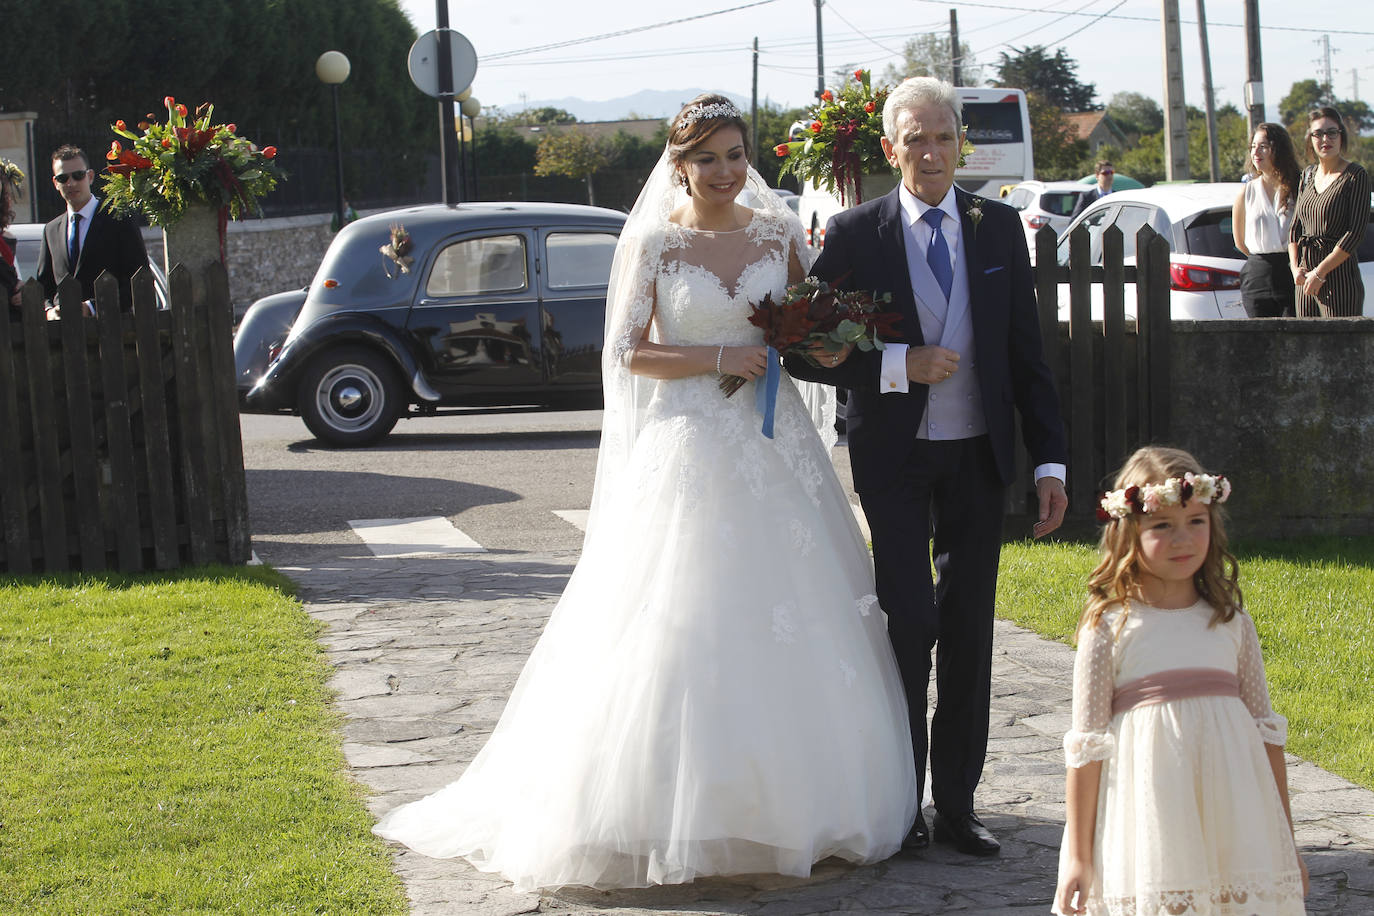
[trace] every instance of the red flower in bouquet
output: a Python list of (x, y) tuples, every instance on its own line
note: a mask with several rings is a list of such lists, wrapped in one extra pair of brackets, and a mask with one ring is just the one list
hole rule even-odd
[[(843, 291), (813, 277), (809, 277), (787, 289), (780, 301), (767, 294), (759, 304), (751, 304), (750, 322), (764, 331), (764, 343), (782, 355), (799, 354), (813, 365), (820, 366), (813, 353), (818, 349), (835, 354), (850, 345), (864, 351), (883, 348), (882, 338), (894, 336), (901, 317), (900, 313), (879, 311), (879, 306), (890, 302), (890, 292), (878, 296), (862, 291)], [(726, 375), (720, 380), (720, 388), (729, 398), (747, 381), (740, 376)]]

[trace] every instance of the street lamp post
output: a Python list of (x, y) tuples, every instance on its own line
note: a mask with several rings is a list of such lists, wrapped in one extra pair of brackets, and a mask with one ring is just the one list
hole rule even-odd
[(470, 133), (469, 145), (470, 149), (469, 155), (471, 167), (471, 182), (469, 186), (469, 199), (477, 199), (477, 173), (475, 135), (475, 117), (480, 114), (481, 105), (477, 97), (470, 96), (462, 100), (460, 111), (462, 115), (468, 117)]
[(347, 57), (341, 52), (332, 50), (322, 53), (316, 62), (315, 69), (319, 79), (331, 87), (333, 97), (336, 157), (336, 224), (340, 230), (345, 222), (342, 144), (339, 99), (339, 86), (349, 77), (351, 65)]

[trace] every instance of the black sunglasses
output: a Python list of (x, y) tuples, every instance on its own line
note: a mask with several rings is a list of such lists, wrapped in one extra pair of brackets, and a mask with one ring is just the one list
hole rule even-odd
[(65, 173), (59, 173), (54, 175), (54, 180), (61, 184), (65, 184), (70, 180), (75, 181), (79, 181), (85, 178), (91, 169), (84, 169)]

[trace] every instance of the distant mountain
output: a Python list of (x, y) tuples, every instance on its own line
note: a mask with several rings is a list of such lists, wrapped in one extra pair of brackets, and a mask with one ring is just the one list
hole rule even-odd
[[(528, 100), (522, 104), (507, 104), (498, 106), (507, 114), (514, 114), (521, 110), (551, 107), (568, 111), (580, 121), (606, 121), (626, 119), (630, 115), (643, 118), (669, 118), (676, 114), (687, 101), (707, 90), (695, 89), (677, 90), (643, 90), (634, 94), (604, 101), (591, 101), (573, 97), (554, 99)], [(748, 108), (748, 99), (731, 93), (723, 93), (745, 112)]]

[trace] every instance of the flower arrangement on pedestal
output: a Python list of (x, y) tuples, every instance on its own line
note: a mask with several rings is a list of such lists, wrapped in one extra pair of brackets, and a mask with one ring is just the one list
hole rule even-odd
[[(777, 145), (774, 149), (777, 156), (784, 159), (779, 175), (794, 174), (804, 183), (812, 182), (832, 193), (838, 191), (842, 204), (861, 203), (863, 199), (862, 177), (871, 174), (891, 174), (893, 170), (882, 148), (883, 127), (882, 111), (891, 87), (872, 87), (870, 70), (859, 69), (846, 79), (838, 94), (828, 89), (822, 92), (819, 104), (810, 111), (809, 136)], [(962, 166), (974, 147), (965, 139), (958, 164)]]
[(261, 148), (237, 135), (235, 124), (211, 124), (213, 105), (205, 102), (196, 109), (194, 118), (189, 118), (187, 107), (166, 96), (167, 122), (158, 122), (151, 113), (137, 126), (141, 133), (130, 130), (123, 119), (112, 125), (113, 132), (131, 142), (128, 149), (117, 139), (106, 154), (107, 163), (103, 189), (103, 205), (120, 217), (141, 214), (151, 224), (165, 229), (176, 224), (194, 204), (204, 204), (218, 211), (222, 235), (226, 220), (261, 214), (261, 200), (284, 177), (273, 161), (278, 150), (272, 146)]
[(774, 148), (776, 155), (784, 159), (779, 175), (794, 174), (803, 182), (813, 182), (831, 192), (838, 190), (842, 202), (862, 202), (861, 179), (864, 174), (892, 171), (880, 143), (883, 134), (882, 109), (889, 91), (886, 87), (872, 88), (870, 70), (859, 69), (842, 86), (837, 97), (829, 88), (822, 93), (819, 104), (810, 111), (809, 137), (780, 144)]

